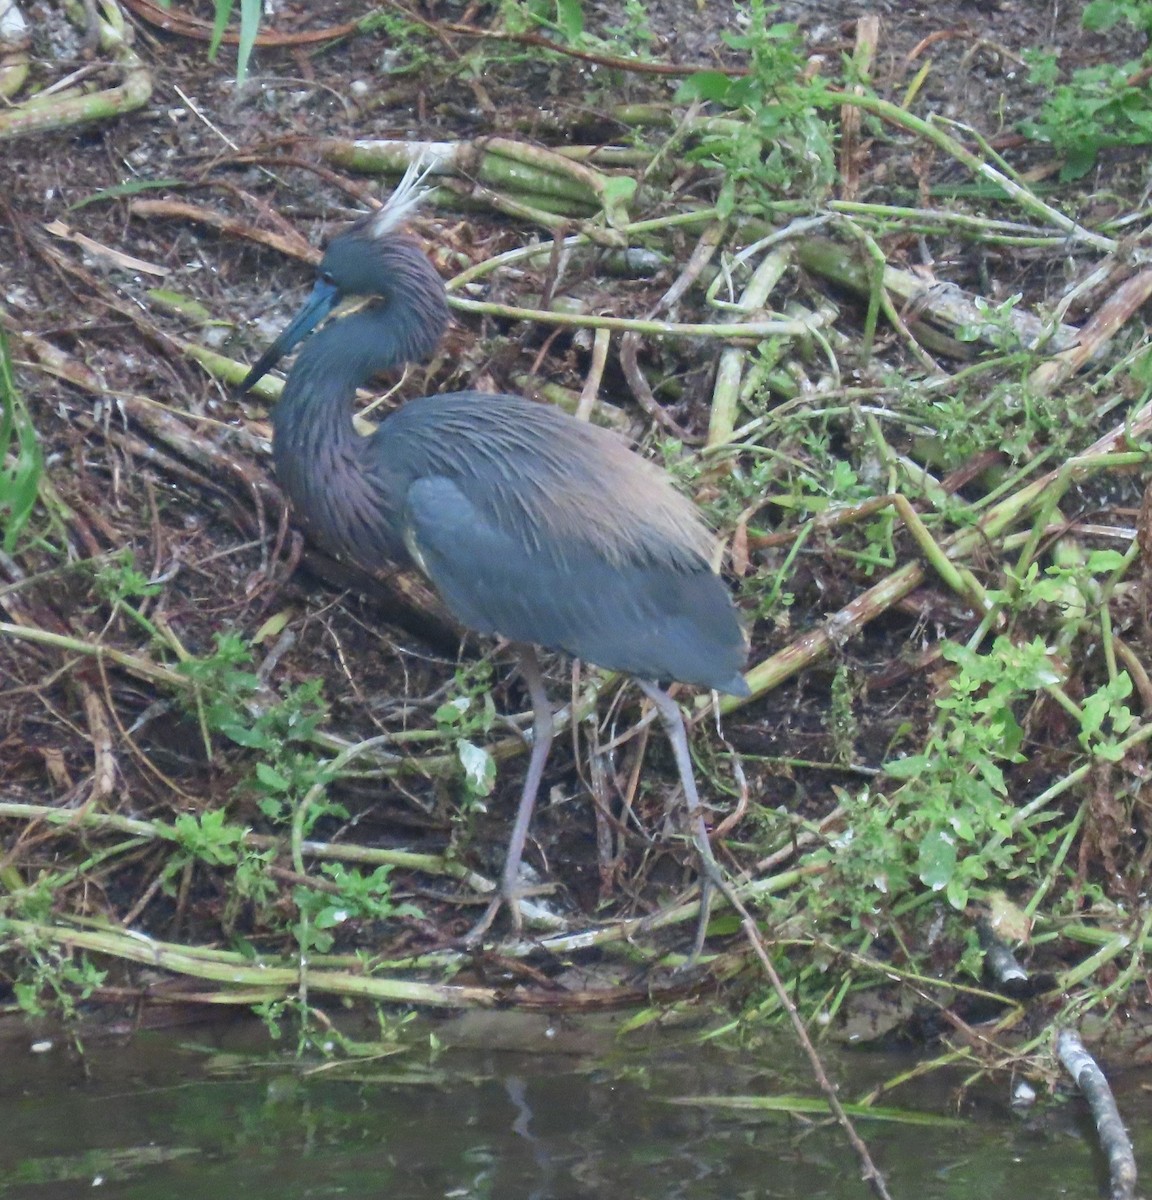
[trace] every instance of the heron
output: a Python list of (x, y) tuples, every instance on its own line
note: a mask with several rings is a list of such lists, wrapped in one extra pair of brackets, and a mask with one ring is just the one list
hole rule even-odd
[[(673, 681), (745, 697), (746, 638), (733, 598), (713, 566), (715, 540), (696, 505), (676, 489), (666, 473), (632, 450), (617, 434), (521, 396), (466, 391), (432, 395), (406, 402), (364, 437), (352, 422), (352, 402), (357, 388), (382, 370), (430, 358), (450, 321), (445, 285), (430, 260), (403, 227), (429, 191), (413, 167), (384, 206), (356, 221), (328, 243), (307, 301), (243, 379), (241, 395), (303, 341), (271, 416), (275, 475), (307, 537), (338, 559), (371, 572), (385, 565), (418, 567), (464, 628), (510, 642), (533, 710), (531, 752), (497, 893), (469, 939), (478, 941), (504, 905), (520, 930), (521, 861), (554, 730), (554, 716), (534, 647), (543, 647), (634, 678), (666, 726), (683, 789), (705, 893), (717, 870), (694, 777), (684, 717), (665, 687)], [(313, 331), (345, 298), (368, 297), (364, 306)]]

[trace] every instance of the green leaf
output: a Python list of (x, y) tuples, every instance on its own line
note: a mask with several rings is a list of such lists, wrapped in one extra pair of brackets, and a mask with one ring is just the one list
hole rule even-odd
[(329, 929), (334, 928), (346, 922), (350, 916), (348, 909), (343, 907), (330, 906), (322, 909), (314, 916), (313, 923), (316, 928), (323, 929)]
[(214, 18), (208, 51), (208, 58), (210, 62), (215, 62), (225, 32), (233, 9), (233, 0), (214, 0)]
[(26, 525), (37, 500), (39, 483), (43, 470), (43, 453), (32, 421), (21, 395), (16, 389), (7, 338), (0, 329), (0, 536), (0, 543), (7, 554), (13, 552), (18, 537)]
[(250, 728), (231, 721), (222, 721), (218, 726), (219, 732), (237, 744), (251, 749), (272, 749), (268, 735), (260, 729)]
[(1061, 182), (1072, 182), (1081, 178), (1089, 173), (1095, 163), (1098, 151), (1098, 144), (1072, 148), (1068, 150), (1066, 159), (1059, 176)]
[[(241, 18), (237, 57), (237, 86), (243, 86), (246, 80), (248, 66), (258, 33), (262, 10), (262, 0), (241, 0)], [(229, 8), (232, 0), (228, 0)]]
[(464, 772), (467, 785), (473, 793), (483, 796), (489, 795), (494, 787), (496, 776), (496, 764), (491, 754), (485, 749), (462, 739), (457, 742), (457, 752)]
[(730, 77), (720, 71), (701, 71), (688, 76), (682, 83), (674, 98), (680, 103), (696, 99), (713, 102), (725, 102), (728, 94), (731, 81)]
[(102, 189), (69, 205), (66, 211), (73, 212), (89, 205), (136, 195), (149, 190), (169, 190), (188, 186), (186, 181), (175, 177), (151, 180), (134, 180)]
[(261, 762), (256, 764), (255, 771), (257, 778), (262, 785), (272, 791), (283, 793), (290, 791), (291, 783), (285, 776), (267, 763)]
[(957, 860), (956, 848), (951, 838), (938, 829), (926, 835), (920, 843), (917, 868), (919, 877), (923, 883), (934, 891), (938, 891), (948, 886), (955, 873)]
[(1087, 561), (1088, 570), (1093, 574), (1105, 574), (1114, 572), (1122, 568), (1125, 562), (1125, 556), (1116, 550), (1096, 550), (1089, 553)]
[(575, 43), (580, 39), (584, 28), (584, 21), (582, 0), (556, 0), (557, 23), (568, 42)]
[(22, 1012), (29, 1016), (38, 1017), (45, 1015), (46, 1010), (39, 998), (39, 987), (35, 984), (16, 981), (12, 984), (14, 998)]
[(1083, 10), (1081, 22), (1083, 28), (1093, 32), (1103, 32), (1109, 29), (1125, 16), (1129, 5), (1117, 3), (1113, 0), (1090, 0)]
[(966, 908), (969, 894), (967, 884), (958, 877), (953, 877), (949, 882), (944, 892), (951, 907), (958, 911), (962, 911)]
[(461, 696), (447, 702), (438, 707), (434, 713), (434, 719), (438, 725), (451, 727), (459, 725), (463, 716), (471, 705), (469, 697)]
[(929, 760), (927, 755), (911, 755), (904, 758), (893, 760), (884, 764), (884, 772), (893, 779), (910, 779), (915, 778), (922, 774), (928, 766)]

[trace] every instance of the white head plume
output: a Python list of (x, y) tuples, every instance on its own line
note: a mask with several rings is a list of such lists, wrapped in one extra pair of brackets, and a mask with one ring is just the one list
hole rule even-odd
[(432, 160), (428, 160), (422, 154), (410, 163), (404, 175), (386, 203), (369, 218), (367, 225), (372, 237), (377, 238), (387, 235), (401, 226), (420, 206), (433, 189), (422, 184), (437, 164)]

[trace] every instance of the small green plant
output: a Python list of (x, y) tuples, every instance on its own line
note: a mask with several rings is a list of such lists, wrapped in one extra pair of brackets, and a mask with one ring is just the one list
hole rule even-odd
[(762, 0), (750, 0), (738, 8), (746, 31), (741, 34), (723, 33), (726, 44), (748, 54), (750, 70), (746, 76), (733, 78), (719, 71), (698, 72), (684, 81), (678, 98), (715, 102), (740, 113), (740, 120), (716, 127), (703, 138), (699, 147), (689, 152), (691, 158), (710, 161), (724, 168), (726, 175), (717, 205), (721, 212), (756, 209), (781, 194), (802, 192), (815, 200), (835, 181), (834, 137), (830, 125), (818, 115), (814, 101), (824, 85), (819, 81), (801, 82), (805, 59), (803, 39), (796, 24), (769, 22), (777, 7)]
[[(240, 0), (240, 23), (237, 50), (237, 85), (242, 87), (246, 80), (248, 67), (258, 34), (262, 13), (262, 0)], [(234, 0), (213, 0), (214, 18), (208, 53), (209, 62), (215, 62), (234, 8)], [(169, 8), (172, 0), (161, 0), (162, 7)]]
[[(984, 646), (944, 642), (940, 653), (952, 670), (936, 701), (937, 716), (916, 753), (890, 758), (883, 770), (896, 789), (871, 788), (840, 796), (847, 815), (845, 831), (831, 846), (829, 875), (816, 886), (817, 908), (834, 915), (850, 912), (854, 922), (867, 925), (876, 911), (923, 886), (942, 895), (955, 910), (962, 910), (990, 877), (1033, 884), (1038, 874), (1050, 874), (1056, 845), (1069, 834), (1054, 808), (1021, 816), (1023, 797), (1012, 786), (1011, 766), (1025, 761), (1022, 712), (1035, 704), (1037, 693), (1046, 692), (1045, 704), (1058, 704), (1075, 730), (1081, 758), (1105, 764), (1123, 761), (1138, 720), (1128, 703), (1135, 687), (1128, 673), (1114, 666), (1094, 688), (1079, 677), (1080, 702), (1073, 701), (1062, 664), (1083, 658), (1082, 641), (1100, 644), (1101, 630), (1092, 617), (1107, 607), (1108, 592), (1131, 562), (1116, 551), (1073, 552), (1063, 557), (1053, 551), (1047, 567), (1033, 561), (1005, 589), (989, 589), (986, 596), (1000, 614), (1011, 614), (1013, 624), (1062, 621), (1066, 630), (1055, 651), (1045, 638), (1002, 633)], [(1077, 881), (1076, 895), (1085, 895), (1084, 881)]]
[[(1152, 100), (1145, 75), (1151, 58), (1147, 50), (1140, 58), (1120, 64), (1104, 63), (1075, 70), (1068, 82), (1058, 83), (1060, 71), (1055, 55), (1046, 51), (1033, 51), (1025, 54), (1032, 83), (1050, 93), (1037, 116), (1020, 124), (1026, 135), (1048, 143), (1066, 159), (1060, 177), (1066, 181), (1080, 178), (1092, 168), (1100, 152), (1109, 148), (1152, 144)], [(1124, 22), (1147, 38), (1152, 32), (1152, 4), (1146, 0), (1094, 0), (1086, 6), (1081, 20), (1085, 30), (1104, 31)]]
[(320, 869), (332, 883), (333, 889), (319, 890), (302, 886), (295, 889), (293, 894), (301, 919), (295, 930), (302, 949), (326, 953), (333, 947), (334, 931), (347, 923), (357, 921), (383, 921), (399, 916), (422, 917), (422, 912), (417, 906), (407, 903), (398, 903), (392, 898), (391, 866), (383, 865), (368, 873), (336, 863), (326, 863)]
[(491, 730), (497, 712), (490, 692), (492, 671), (490, 662), (482, 661), (475, 665), (457, 670), (455, 682), (456, 695), (436, 709), (434, 718), (441, 734), (454, 745), (460, 764), (465, 792), (463, 808), (465, 812), (475, 808), (483, 808), (483, 801), (492, 792), (496, 778), (496, 764), (490, 752), (476, 740), (487, 735)]
[(93, 576), (93, 582), (96, 589), (117, 611), (133, 600), (148, 598), (157, 594), (162, 590), (162, 585), (150, 581), (148, 577), (137, 569), (134, 556), (130, 548), (124, 548), (99, 564)]
[(654, 39), (648, 8), (642, 0), (625, 0), (621, 21), (619, 25), (607, 27), (605, 31), (617, 54), (628, 50), (639, 56), (646, 56), (650, 50)]
[(180, 814), (175, 820), (175, 835), (182, 852), (174, 857), (175, 869), (180, 869), (185, 862), (200, 861), (212, 866), (230, 866), (238, 863), (245, 831), (240, 827), (229, 823), (223, 810), (206, 810), (198, 815)]
[(175, 836), (179, 847), (169, 858), (161, 875), (161, 886), (167, 894), (175, 894), (177, 880), (191, 865), (198, 864), (211, 868), (230, 868), (232, 873), (232, 885), (228, 890), (228, 902), (221, 923), (230, 929), (242, 902), (249, 902), (262, 911), (277, 893), (276, 884), (267, 871), (275, 856), (274, 850), (258, 851), (245, 844), (247, 829), (228, 820), (226, 810), (210, 809), (196, 815), (180, 813), (175, 822)]
[(243, 745), (248, 744), (248, 730), (251, 724), (248, 706), (260, 688), (260, 678), (249, 669), (252, 659), (251, 648), (237, 633), (221, 632), (215, 635), (215, 649), (211, 654), (191, 658), (179, 665), (179, 671), (191, 680), (197, 712), (207, 732), (218, 731)]
[[(263, 814), (275, 823), (289, 819), (296, 802), (325, 777), (326, 764), (313, 753), (312, 744), (319, 725), (326, 715), (320, 680), (310, 680), (271, 699), (259, 676), (249, 669), (252, 657), (251, 648), (238, 634), (228, 632), (217, 634), (214, 654), (181, 662), (178, 669), (194, 682), (193, 699), (207, 743), (216, 732), (238, 745), (261, 753), (250, 782)], [(312, 805), (306, 817), (306, 834), (324, 813), (347, 814), (340, 805)]]
[(43, 470), (43, 452), (28, 410), (15, 384), (8, 344), (4, 331), (0, 328), (0, 544), (6, 553), (13, 553), (21, 533), (25, 530), (37, 499), (39, 483)]
[[(383, 44), (387, 47), (378, 60), (378, 70), (392, 79), (412, 74), (430, 65), (443, 65), (433, 47), (427, 28), (416, 23), (399, 10), (383, 6), (367, 13), (362, 19), (362, 33), (379, 32)], [(468, 69), (473, 59), (482, 59), (483, 53), (479, 47), (475, 47), (457, 63), (463, 69)]]
[[(77, 1018), (79, 1006), (104, 984), (108, 972), (97, 969), (83, 953), (73, 952), (50, 938), (39, 939), (25, 932), (20, 935), (20, 952), (21, 975), (12, 981), (13, 995), (22, 1012), (31, 1017), (42, 1017), (50, 1012), (70, 1021)], [(50, 896), (52, 888), (48, 886), (37, 890), (44, 896)], [(4, 943), (4, 925), (0, 920), (0, 949)], [(48, 920), (46, 911), (39, 919)]]
[(1025, 375), (1029, 356), (1013, 355), (1012, 362), (1021, 364), (1026, 370), (995, 383), (976, 394), (962, 386), (950, 394), (913, 388), (904, 388), (900, 408), (909, 417), (931, 432), (918, 437), (915, 444), (920, 459), (930, 466), (946, 471), (956, 468), (977, 455), (993, 449), (1001, 453), (1013, 464), (1034, 459), (1039, 444), (1056, 454), (1074, 452), (1084, 435), (1091, 432), (1093, 415), (1089, 406), (1070, 406), (1063, 395), (1035, 391)]
[(1005, 765), (1022, 761), (1023, 732), (1014, 709), (1043, 687), (1059, 682), (1042, 639), (1019, 644), (1003, 634), (984, 653), (965, 645), (945, 642), (941, 653), (955, 668), (946, 690), (937, 700), (938, 719), (919, 753), (891, 760), (884, 766), (888, 778), (902, 783), (890, 798), (871, 792), (841, 797), (849, 812), (848, 831), (835, 847), (835, 871), (841, 886), (836, 899), (861, 915), (871, 911), (880, 895), (902, 894), (912, 889), (914, 879), (943, 894), (954, 908), (963, 909), (973, 886), (988, 877), (991, 868), (1010, 876), (1013, 870), (1016, 807), (1006, 785)]
[(958, 326), (956, 333), (958, 340), (969, 342), (986, 341), (999, 350), (1009, 354), (1021, 347), (1020, 333), (1012, 322), (1013, 311), (1023, 298), (1021, 293), (1016, 293), (998, 304), (993, 303), (980, 296), (975, 296), (972, 301), (980, 319), (970, 324)]
[(114, 617), (123, 616), (144, 630), (157, 645), (165, 647), (169, 644), (155, 624), (144, 615), (138, 602), (159, 594), (162, 590), (163, 584), (153, 582), (136, 568), (134, 553), (126, 547), (97, 564), (92, 577), (94, 591), (110, 605)]
[(505, 25), (511, 32), (520, 33), (542, 28), (560, 34), (571, 44), (578, 43), (584, 30), (583, 0), (501, 0), (500, 9), (501, 17)]

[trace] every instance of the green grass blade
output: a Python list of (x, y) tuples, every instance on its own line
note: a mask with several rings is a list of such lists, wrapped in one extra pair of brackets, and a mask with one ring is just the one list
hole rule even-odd
[(248, 65), (258, 32), (261, 16), (261, 0), (241, 0), (241, 16), (237, 64), (237, 85), (242, 86), (246, 79)]
[(214, 63), (230, 18), (233, 6), (233, 0), (216, 0), (213, 25), (208, 52), (208, 60)]
[(0, 328), (0, 540), (6, 553), (12, 553), (19, 534), (27, 523), (36, 502), (38, 485), (43, 469), (43, 454), (29, 413), (15, 386), (10, 351), (5, 333)]

